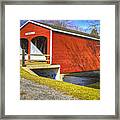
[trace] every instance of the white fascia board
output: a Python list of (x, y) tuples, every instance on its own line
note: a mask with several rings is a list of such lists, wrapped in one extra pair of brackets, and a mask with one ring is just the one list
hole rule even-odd
[(60, 32), (67, 34), (73, 35), (76, 36), (82, 37), (90, 39), (96, 40), (100, 41), (98, 40), (101, 40), (93, 37), (82, 35), (74, 33), (61, 30), (55, 29), (53, 29), (53, 31)]
[(29, 22), (33, 23), (34, 24), (38, 25), (42, 27), (45, 27), (46, 28), (54, 31), (63, 33), (72, 35), (86, 38), (100, 41), (100, 39), (92, 37), (79, 34), (66, 31), (62, 30), (55, 29), (46, 25), (44, 25), (40, 23), (38, 23), (30, 20), (28, 21), (27, 21), (24, 25), (19, 28), (21, 28), (27, 24)]
[(52, 30), (50, 30), (50, 64), (52, 64)]
[(25, 25), (29, 23), (34, 23), (32, 24), (38, 25), (42, 27), (44, 27), (48, 29), (53, 29), (50, 27), (39, 23), (29, 20), (27, 22), (20, 27), (20, 29), (25, 26)]
[(43, 25), (43, 24), (32, 21), (28, 21), (32, 23), (40, 26), (51, 30), (53, 28), (46, 25)]
[(24, 26), (30, 22), (30, 20), (29, 20), (23, 24), (20, 28), (20, 29), (24, 27)]

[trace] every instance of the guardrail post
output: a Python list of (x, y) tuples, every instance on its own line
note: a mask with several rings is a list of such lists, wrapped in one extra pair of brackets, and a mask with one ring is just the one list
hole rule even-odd
[(23, 67), (27, 66), (25, 64), (25, 49), (22, 49), (22, 67)]

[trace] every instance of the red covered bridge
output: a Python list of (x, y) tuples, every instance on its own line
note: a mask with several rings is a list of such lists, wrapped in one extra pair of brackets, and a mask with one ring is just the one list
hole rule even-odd
[[(36, 60), (43, 61), (45, 60), (49, 62), (47, 63), (54, 64), (59, 64), (60, 66), (60, 72), (62, 73), (79, 72), (84, 71), (99, 70), (100, 68), (100, 41), (99, 37), (92, 36), (88, 34), (73, 30), (65, 29), (67, 28), (58, 27), (51, 25), (49, 25), (32, 21), (27, 21), (20, 29), (20, 43), (21, 49), (25, 48), (25, 51), (28, 57), (28, 58), (25, 59), (32, 60)], [(47, 58), (44, 56), (48, 56)]]

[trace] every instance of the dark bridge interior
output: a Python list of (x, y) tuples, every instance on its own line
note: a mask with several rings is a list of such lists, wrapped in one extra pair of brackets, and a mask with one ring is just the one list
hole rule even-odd
[(31, 42), (44, 54), (47, 54), (47, 38), (43, 36), (39, 36), (34, 38), (33, 38)]
[(24, 38), (21, 38), (20, 41), (20, 45), (22, 49), (25, 49), (25, 53), (29, 54), (28, 53), (28, 40)]

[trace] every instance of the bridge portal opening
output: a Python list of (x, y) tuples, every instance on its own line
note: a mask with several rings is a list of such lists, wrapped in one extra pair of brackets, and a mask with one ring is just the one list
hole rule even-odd
[(47, 38), (43, 36), (38, 36), (34, 38), (30, 41), (35, 45), (33, 46), (36, 46), (39, 51), (43, 54), (47, 54)]
[(20, 41), (20, 47), (23, 49), (25, 49), (25, 53), (29, 54), (28, 53), (28, 40), (24, 38), (21, 38)]

